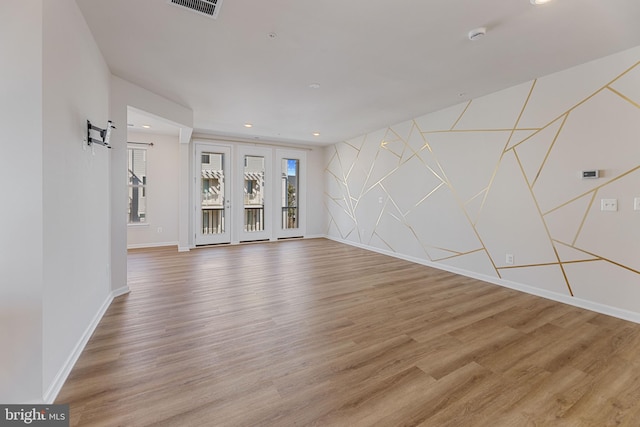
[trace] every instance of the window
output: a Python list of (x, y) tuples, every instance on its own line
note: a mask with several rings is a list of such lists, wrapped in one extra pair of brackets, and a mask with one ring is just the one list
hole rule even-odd
[(128, 224), (136, 224), (145, 223), (147, 218), (146, 202), (147, 168), (146, 149), (132, 148), (128, 148), (128, 182), (129, 192), (128, 215)]
[(294, 229), (299, 227), (298, 222), (298, 191), (299, 159), (290, 159), (282, 158), (282, 165), (281, 173), (282, 181), (282, 229)]

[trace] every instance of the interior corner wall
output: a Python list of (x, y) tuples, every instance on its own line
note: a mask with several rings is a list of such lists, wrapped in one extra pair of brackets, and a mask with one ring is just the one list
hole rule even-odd
[[(640, 46), (616, 54), (392, 126), (332, 146), (327, 152), (325, 175), (328, 236), (352, 244), (620, 317), (640, 322), (640, 211), (634, 209), (634, 199), (640, 196)], [(581, 171), (598, 170), (599, 178), (582, 180)], [(616, 201), (616, 210), (602, 211), (602, 200)]]
[(146, 149), (147, 168), (146, 172), (147, 182), (145, 191), (146, 207), (147, 211), (144, 224), (128, 225), (127, 238), (127, 244), (128, 248), (178, 245), (178, 225), (180, 169), (180, 144), (178, 136), (153, 134), (140, 132), (128, 132), (128, 142), (153, 143), (153, 146), (143, 145), (134, 145), (130, 147)]
[(2, 132), (2, 154), (0, 158), (0, 183), (2, 199), (0, 238), (0, 341), (2, 345), (0, 352), (0, 403), (38, 403), (42, 397), (42, 352), (43, 226), (42, 193), (43, 189), (42, 158), (42, 0), (5, 0), (0, 3), (0, 113), (0, 128)]
[(324, 187), (323, 176), (326, 147), (312, 147), (307, 154), (307, 193), (309, 196), (307, 199), (306, 233), (308, 237), (325, 236), (326, 211), (323, 207), (324, 195)]
[[(114, 293), (127, 288), (127, 212), (128, 198), (127, 175), (127, 108), (132, 107), (168, 120), (180, 126), (190, 133), (193, 126), (193, 112), (187, 108), (116, 76), (111, 75), (110, 115), (117, 127), (112, 133), (111, 138), (112, 150), (111, 165), (111, 287)], [(187, 184), (180, 182), (180, 190)], [(181, 163), (181, 167), (190, 167)]]
[(110, 301), (110, 162), (110, 150), (100, 145), (88, 146), (85, 141), (88, 121), (104, 129), (109, 118), (109, 96), (110, 72), (77, 5), (74, 0), (57, 0), (53, 2), (44, 1), (43, 18), (43, 134), (44, 230), (43, 351), (43, 391), (46, 396), (56, 384), (61, 384), (82, 347), (92, 330), (91, 325), (97, 321)]

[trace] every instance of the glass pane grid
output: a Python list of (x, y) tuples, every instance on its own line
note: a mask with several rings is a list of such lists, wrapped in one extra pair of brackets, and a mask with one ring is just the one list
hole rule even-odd
[(128, 148), (128, 183), (129, 187), (128, 210), (127, 214), (129, 223), (145, 223), (147, 218), (146, 197), (146, 187), (147, 183), (146, 168), (147, 164), (146, 157), (146, 149)]
[(295, 229), (299, 227), (298, 220), (298, 192), (299, 188), (298, 181), (299, 159), (282, 159), (281, 171), (282, 181), (282, 204), (282, 229)]
[(244, 161), (244, 221), (243, 228), (244, 232), (251, 232), (264, 231), (264, 194), (265, 172), (265, 159), (261, 156), (245, 156)]
[(201, 234), (206, 235), (221, 234), (225, 232), (224, 188), (225, 182), (225, 178), (223, 169), (224, 155), (221, 153), (208, 153), (201, 153), (201, 190), (200, 194), (202, 221)]

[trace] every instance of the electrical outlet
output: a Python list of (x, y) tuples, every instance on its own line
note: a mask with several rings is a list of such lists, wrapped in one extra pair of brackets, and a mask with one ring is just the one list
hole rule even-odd
[(163, 228), (161, 227), (157, 227), (157, 233), (159, 234), (163, 232)]
[(383, 197), (379, 197), (378, 199), (378, 203), (381, 204), (383, 203)]
[(508, 265), (513, 265), (514, 263), (514, 255), (509, 253), (507, 253), (505, 259), (505, 263)]
[(601, 211), (616, 211), (618, 210), (617, 203), (617, 199), (601, 199)]

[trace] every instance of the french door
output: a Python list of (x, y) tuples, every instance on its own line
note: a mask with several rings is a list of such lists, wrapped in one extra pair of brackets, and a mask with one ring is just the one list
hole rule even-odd
[(306, 186), (306, 155), (305, 151), (277, 149), (275, 161), (276, 173), (278, 180), (276, 191), (277, 204), (276, 208), (279, 212), (274, 219), (274, 230), (277, 238), (303, 237), (305, 233), (306, 205), (306, 193), (304, 189)]
[(272, 212), (273, 208), (272, 199), (273, 176), (272, 169), (272, 152), (270, 148), (246, 146), (238, 146), (237, 151), (237, 165), (236, 182), (241, 183), (234, 193), (239, 203), (235, 203), (236, 209), (235, 217), (238, 222), (238, 241), (270, 240), (272, 236)]
[(195, 142), (194, 147), (194, 228), (194, 246), (267, 240), (305, 236), (306, 179), (306, 155), (304, 151), (278, 149), (245, 145), (228, 145), (200, 142)]
[(195, 225), (195, 245), (201, 245), (227, 243), (231, 242), (231, 222), (230, 186), (231, 182), (230, 167), (231, 151), (230, 147), (206, 144), (195, 144), (195, 159), (194, 163), (196, 172), (195, 183), (196, 191), (195, 198), (196, 202)]

